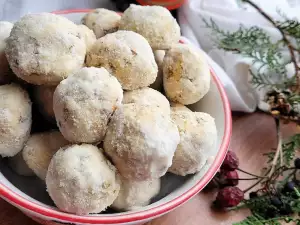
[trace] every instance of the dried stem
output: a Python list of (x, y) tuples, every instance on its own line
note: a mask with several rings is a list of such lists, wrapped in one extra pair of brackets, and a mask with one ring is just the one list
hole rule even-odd
[(268, 177), (271, 177), (273, 174), (275, 170), (280, 153), (282, 154), (282, 136), (281, 131), (280, 120), (277, 118), (275, 118), (277, 134), (277, 147), (274, 158), (273, 159), (271, 166), (271, 169), (268, 175)]
[[(279, 148), (280, 153), (279, 151), (280, 157), (280, 166), (281, 168), (284, 164), (283, 161), (283, 157), (282, 142), (282, 138), (279, 139), (281, 140), (280, 143), (281, 141)], [(280, 131), (279, 131), (280, 133), (282, 132)], [(279, 143), (277, 144), (279, 145)]]
[(249, 175), (254, 177), (261, 178), (266, 178), (266, 176), (260, 176), (250, 173), (239, 168), (236, 169), (241, 172)]
[(300, 93), (300, 73), (298, 70), (298, 73), (296, 75), (296, 93)]
[(245, 193), (249, 191), (256, 186), (262, 182), (265, 178), (262, 178), (260, 179), (252, 185), (243, 191)]
[(297, 169), (295, 169), (292, 174), (295, 181), (296, 179), (297, 181), (296, 172), (297, 174)]
[(295, 49), (292, 44), (287, 37), (286, 33), (282, 30), (274, 20), (256, 4), (254, 3), (250, 0), (241, 0), (246, 3), (247, 3), (253, 7), (264, 17), (281, 33), (283, 42), (285, 43), (288, 48), (291, 58), (291, 60), (293, 64), (295, 69), (296, 83), (296, 93), (300, 93), (300, 75), (299, 71), (300, 69), (297, 63), (296, 57), (295, 54)]
[(252, 180), (256, 180), (260, 178), (239, 178), (235, 179), (233, 178), (231, 179), (227, 179), (230, 180), (236, 180), (241, 181)]

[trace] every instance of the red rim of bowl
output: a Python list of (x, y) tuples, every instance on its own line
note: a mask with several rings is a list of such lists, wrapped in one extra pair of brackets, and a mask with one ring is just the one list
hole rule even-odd
[(184, 0), (172, 0), (158, 1), (142, 0), (137, 0), (137, 2), (138, 2), (142, 5), (159, 5), (165, 7), (170, 10), (173, 10), (178, 8), (186, 1)]
[[(50, 218), (66, 221), (73, 223), (104, 224), (110, 224), (134, 222), (150, 219), (166, 213), (186, 202), (193, 197), (204, 188), (207, 183), (212, 179), (222, 163), (226, 155), (229, 146), (232, 129), (232, 123), (230, 103), (223, 87), (220, 81), (213, 70), (211, 68), (211, 74), (221, 96), (223, 104), (224, 116), (225, 123), (224, 134), (219, 151), (214, 161), (209, 169), (199, 182), (186, 192), (172, 200), (147, 210), (139, 212), (128, 213), (124, 215), (114, 215), (108, 216), (104, 215), (98, 216), (81, 216), (65, 213), (29, 200), (21, 196), (9, 188), (0, 182), (0, 194), (2, 197), (18, 206)], [(89, 9), (76, 9), (74, 10), (55, 11), (52, 13), (59, 14), (85, 13), (91, 10)], [(185, 42), (181, 41), (179, 42), (183, 43)]]

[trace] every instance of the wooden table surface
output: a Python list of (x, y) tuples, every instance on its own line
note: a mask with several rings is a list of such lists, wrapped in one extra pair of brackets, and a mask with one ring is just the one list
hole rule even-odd
[[(233, 114), (233, 135), (231, 141), (231, 150), (236, 152), (240, 160), (240, 168), (255, 173), (259, 172), (262, 164), (265, 163), (265, 157), (262, 156), (263, 153), (268, 151), (272, 148), (276, 147), (276, 137), (273, 120), (270, 116), (263, 113), (258, 112), (251, 114)], [(214, 198), (215, 193), (204, 193), (202, 192), (187, 203), (170, 213), (162, 217), (145, 224), (148, 225), (205, 225), (230, 225), (234, 222), (239, 221), (246, 217), (250, 213), (246, 210), (237, 212), (223, 213), (218, 213), (214, 212), (210, 209), (210, 205)], [(0, 224), (7, 225), (38, 225), (15, 208), (4, 201), (0, 199)], [(283, 126), (283, 134), (286, 136), (296, 131), (296, 127), (293, 124)], [(249, 181), (245, 181), (238, 184), (242, 189), (249, 186)]]

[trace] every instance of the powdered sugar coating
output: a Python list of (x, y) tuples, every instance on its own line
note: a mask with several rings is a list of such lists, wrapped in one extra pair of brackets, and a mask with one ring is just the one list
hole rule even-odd
[(28, 138), (30, 133), (32, 120), (32, 115), (31, 102), (27, 92), (19, 86), (15, 84), (9, 84), (0, 86), (0, 128), (1, 132), (0, 139), (0, 155), (3, 157), (11, 157), (15, 155), (20, 152), (23, 148), (24, 144)]
[(23, 150), (16, 155), (12, 157), (8, 158), (8, 164), (13, 171), (19, 175), (24, 176), (34, 176), (35, 174), (28, 166), (25, 161), (22, 154)]
[(95, 42), (96, 41), (96, 37), (93, 31), (86, 26), (81, 24), (79, 26), (78, 24), (79, 31), (83, 38), (84, 38), (86, 46), (87, 51), (89, 51), (92, 46)]
[(53, 95), (56, 88), (56, 86), (48, 86), (40, 85), (34, 87), (34, 97), (35, 103), (37, 103), (39, 110), (47, 120), (51, 122), (55, 122), (55, 117), (53, 107)]
[(7, 40), (6, 55), (11, 68), (16, 75), (29, 83), (40, 85), (42, 84), (53, 85), (57, 84), (69, 75), (81, 68), (84, 62), (86, 51), (85, 39), (81, 36), (77, 25), (71, 21), (62, 16), (56, 15), (49, 13), (40, 13), (36, 14), (27, 14), (14, 24), (10, 36)]
[(119, 27), (120, 30), (128, 30), (136, 32), (140, 34), (146, 38), (150, 44), (153, 49), (163, 50), (171, 48), (172, 45), (178, 43), (180, 36), (180, 28), (178, 24), (171, 14), (166, 8), (159, 6), (142, 6), (131, 4), (129, 8), (123, 13)]
[(154, 54), (155, 60), (158, 66), (158, 72), (157, 77), (154, 83), (151, 84), (150, 87), (158, 91), (162, 91), (163, 89), (163, 60), (165, 55), (165, 51), (163, 50), (157, 50), (153, 52), (155, 53)]
[(201, 168), (205, 165), (206, 161), (213, 153), (216, 147), (217, 135), (217, 131), (215, 123), (213, 118), (208, 114), (200, 112), (176, 111), (172, 111), (171, 116), (173, 120), (177, 125), (180, 135), (180, 142), (177, 148), (174, 156), (172, 165), (168, 171), (178, 175), (184, 176), (189, 174), (193, 174), (201, 170)]
[(186, 105), (195, 103), (205, 96), (209, 90), (210, 86), (210, 72), (208, 64), (205, 58), (200, 52), (193, 49), (189, 46), (184, 44), (178, 44), (168, 51), (166, 53), (163, 64), (163, 72), (164, 88), (167, 96), (171, 101), (176, 102)]
[(147, 105), (158, 108), (164, 112), (168, 114), (170, 114), (170, 106), (169, 102), (165, 96), (159, 92), (151, 88), (147, 87), (146, 88), (138, 89), (131, 91), (124, 92), (123, 104), (135, 103), (140, 104)]
[(121, 182), (121, 186), (120, 191), (118, 196), (111, 206), (113, 208), (117, 210), (123, 211), (127, 211), (134, 210), (147, 205), (149, 204), (151, 199), (157, 195), (160, 191), (160, 186), (161, 184), (160, 179), (149, 180), (143, 181), (132, 181), (124, 179), (122, 179)]
[(121, 175), (126, 179), (141, 181), (151, 179), (155, 179), (163, 176), (171, 165), (173, 156), (180, 139), (177, 127), (171, 120), (170, 116), (154, 107), (148, 105), (134, 104), (126, 104), (117, 109), (111, 119), (104, 141), (104, 150), (111, 158)]
[(172, 111), (185, 111), (192, 112), (189, 108), (179, 103), (170, 102), (171, 110)]
[(7, 59), (5, 55), (5, 51), (7, 39), (9, 37), (13, 24), (9, 22), (5, 21), (0, 21), (0, 83), (1, 85), (9, 83), (10, 80), (11, 82), (12, 76), (12, 72), (10, 69)]
[(86, 62), (87, 66), (102, 67), (106, 68), (112, 74), (117, 77), (122, 86), (123, 89), (128, 90), (132, 90), (148, 86), (154, 82), (156, 78), (158, 69), (154, 57), (152, 50), (145, 38), (135, 32), (129, 31), (120, 31), (107, 35), (97, 40), (87, 55)]
[(82, 23), (91, 29), (95, 34), (97, 39), (102, 37), (109, 33), (117, 32), (121, 18), (121, 16), (117, 13), (113, 11), (107, 9), (101, 8), (97, 8), (86, 14), (82, 19)]
[(26, 143), (24, 148), (22, 152), (24, 159), (29, 168), (33, 170), (36, 175), (42, 180), (45, 180), (49, 164), (53, 156), (60, 148), (65, 146), (70, 143), (66, 140), (64, 138), (59, 131), (50, 131), (48, 132), (38, 133), (31, 135)]
[(85, 215), (91, 213), (99, 213), (111, 205), (118, 195), (120, 188), (120, 182), (115, 168), (105, 157), (102, 152), (102, 149), (99, 149), (95, 146), (87, 144), (83, 144), (81, 145), (73, 145), (64, 149), (60, 149), (54, 156), (51, 161), (47, 172), (46, 181), (47, 189), (50, 196), (58, 208), (64, 211), (80, 215)]
[(84, 67), (78, 71), (78, 72), (64, 80), (58, 85), (54, 93), (53, 100), (53, 107), (57, 123), (60, 130), (64, 137), (71, 142), (76, 143), (96, 143), (103, 140), (107, 127), (108, 122), (112, 114), (121, 104), (123, 97), (123, 91), (121, 86), (117, 79), (113, 76), (104, 68)]

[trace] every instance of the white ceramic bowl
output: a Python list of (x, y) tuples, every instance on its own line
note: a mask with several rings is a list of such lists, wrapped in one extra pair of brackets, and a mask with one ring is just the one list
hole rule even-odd
[[(138, 210), (122, 213), (113, 213), (109, 211), (103, 214), (97, 214), (86, 216), (78, 216), (62, 212), (56, 208), (45, 190), (45, 184), (37, 178), (33, 177), (26, 177), (18, 176), (9, 169), (5, 160), (0, 163), (0, 193), (1, 197), (22, 211), (37, 222), (47, 225), (68, 224), (131, 224), (142, 224), (155, 218), (167, 213), (186, 202), (202, 190), (215, 174), (219, 168), (226, 154), (231, 135), (231, 113), (230, 106), (225, 91), (216, 75), (211, 71), (212, 78), (210, 91), (201, 101), (189, 107), (195, 111), (207, 112), (215, 118), (218, 134), (218, 143), (213, 155), (207, 162), (203, 169), (198, 173), (191, 176), (181, 177), (171, 174), (167, 174), (162, 180), (162, 188), (160, 194), (152, 201), (153, 203), (148, 206)], [(69, 10), (65, 11), (56, 11), (55, 13), (63, 15), (76, 23), (79, 23), (84, 14), (90, 10)]]

